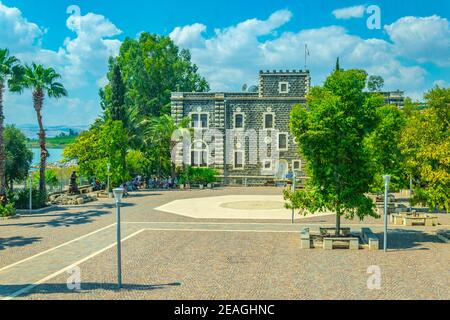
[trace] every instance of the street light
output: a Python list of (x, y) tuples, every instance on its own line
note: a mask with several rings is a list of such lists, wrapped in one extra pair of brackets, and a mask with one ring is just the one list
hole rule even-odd
[(122, 286), (121, 264), (121, 240), (120, 219), (120, 209), (121, 201), (123, 196), (124, 190), (123, 188), (115, 188), (113, 191), (115, 199), (116, 205), (116, 209), (117, 231), (117, 262), (118, 274), (117, 272), (118, 280), (118, 288), (120, 289)]
[[(295, 193), (296, 189), (296, 173), (294, 168), (293, 167), (292, 184), (292, 193)], [(296, 222), (295, 221), (294, 219), (295, 213), (294, 204), (292, 200), (292, 223)]]
[(387, 249), (387, 231), (388, 217), (387, 219), (388, 213), (388, 203), (389, 199), (388, 198), (390, 175), (386, 175), (384, 176), (383, 176), (385, 184), (385, 188), (384, 207), (384, 250), (386, 253)]
[(33, 171), (31, 169), (29, 172), (29, 184), (30, 182), (29, 191), (29, 212), (31, 215), (32, 211), (32, 175)]

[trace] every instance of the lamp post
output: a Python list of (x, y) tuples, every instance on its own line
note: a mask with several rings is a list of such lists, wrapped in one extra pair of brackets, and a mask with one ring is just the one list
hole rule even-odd
[(122, 188), (117, 188), (113, 190), (114, 195), (116, 204), (116, 209), (117, 231), (117, 268), (118, 286), (119, 290), (122, 286), (121, 262), (121, 240), (120, 219), (120, 208), (121, 202), (123, 195), (124, 189)]
[(108, 197), (109, 198), (110, 196), (110, 165), (111, 167), (110, 163), (107, 163), (107, 191), (106, 189)]
[(388, 198), (390, 175), (386, 175), (384, 176), (383, 176), (385, 184), (385, 188), (384, 207), (384, 252), (388, 251), (387, 250), (387, 237), (388, 211), (388, 203), (389, 199)]
[(29, 212), (31, 215), (32, 211), (32, 170), (30, 170), (29, 173), (29, 184), (30, 182), (29, 191)]
[[(294, 169), (291, 171), (293, 171), (292, 180), (292, 193), (294, 193), (296, 189), (296, 173)], [(292, 223), (296, 222), (294, 220), (295, 211), (294, 206), (293, 200), (292, 202)]]

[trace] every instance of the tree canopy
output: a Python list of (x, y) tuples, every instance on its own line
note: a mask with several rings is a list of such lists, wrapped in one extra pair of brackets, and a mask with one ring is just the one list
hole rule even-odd
[[(137, 40), (128, 38), (121, 45), (119, 57), (110, 60), (110, 66), (108, 76), (110, 80), (114, 79), (115, 66), (119, 66), (126, 89), (125, 103), (127, 107), (136, 106), (140, 115), (157, 116), (170, 113), (170, 100), (171, 92), (177, 91), (192, 92), (202, 92), (210, 90), (208, 84), (204, 78), (199, 75), (197, 66), (191, 62), (191, 56), (188, 50), (180, 50), (169, 37), (142, 32)], [(111, 80), (101, 93), (103, 106), (108, 106), (113, 98), (112, 84), (115, 82)]]
[(375, 95), (362, 91), (366, 86), (367, 75), (365, 71), (359, 70), (336, 70), (326, 80), (323, 86), (313, 87), (308, 95), (306, 106), (297, 105), (292, 109), (290, 126), (292, 133), (297, 139), (302, 157), (306, 160), (306, 171), (309, 178), (304, 189), (293, 193), (285, 190), (285, 197), (289, 199), (295, 208), (299, 208), (304, 213), (330, 210), (336, 212), (337, 233), (339, 233), (341, 215), (347, 215), (350, 219), (356, 216), (362, 219), (366, 216), (378, 216), (373, 209), (373, 202), (365, 194), (373, 183), (375, 171), (369, 151), (364, 142), (366, 138), (376, 127), (376, 109), (384, 104), (383, 100), (379, 95)]
[(449, 124), (450, 120), (450, 88), (445, 88), (435, 87), (424, 96), (428, 107), (422, 110), (411, 108), (408, 113), (408, 124), (403, 133), (401, 139), (401, 145), (403, 154), (407, 157), (406, 164), (406, 168), (416, 183), (414, 187), (413, 205), (419, 203), (427, 206), (432, 210), (437, 208), (444, 209), (448, 212), (450, 208), (449, 198), (450, 196), (450, 128)]
[(10, 188), (12, 188), (13, 182), (22, 180), (26, 178), (28, 174), (31, 164), (33, 155), (31, 150), (27, 146), (27, 141), (25, 135), (17, 128), (13, 126), (6, 126), (4, 133), (4, 139), (6, 154), (6, 180), (8, 183)]

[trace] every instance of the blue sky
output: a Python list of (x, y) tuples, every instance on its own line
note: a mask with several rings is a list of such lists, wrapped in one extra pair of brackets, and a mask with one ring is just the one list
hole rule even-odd
[[(88, 1), (44, 0), (0, 0), (0, 47), (7, 47), (24, 62), (36, 61), (54, 67), (61, 74), (71, 96), (57, 101), (46, 101), (44, 119), (48, 125), (79, 125), (91, 123), (100, 112), (97, 91), (104, 84), (108, 56), (117, 54), (121, 42), (126, 37), (134, 37), (142, 31), (168, 35), (181, 47), (191, 49), (193, 59), (214, 90), (226, 91), (239, 89), (243, 83), (256, 84), (258, 69), (304, 69), (304, 44), (307, 43), (311, 54), (308, 63), (314, 84), (320, 84), (333, 67), (336, 57), (340, 56), (342, 68), (364, 68), (371, 74), (380, 74), (386, 79), (386, 89), (401, 89), (417, 100), (426, 91), (436, 84), (450, 86), (450, 3), (442, 0), (374, 1), (302, 0), (272, 0), (250, 1), (231, 0), (205, 1), (139, 1), (135, 0), (119, 1), (93, 0)], [(6, 122), (21, 124), (36, 122), (30, 96), (28, 92), (21, 96), (7, 94), (5, 100)], [(366, 23), (371, 14), (366, 11), (371, 4), (380, 7), (381, 29), (369, 29)]]

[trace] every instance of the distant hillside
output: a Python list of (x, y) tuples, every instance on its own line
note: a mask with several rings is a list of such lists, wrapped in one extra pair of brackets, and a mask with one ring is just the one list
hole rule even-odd
[[(46, 132), (46, 136), (49, 138), (53, 138), (59, 135), (63, 134), (70, 135), (71, 132), (75, 132), (77, 134), (88, 129), (90, 127), (86, 125), (70, 126), (61, 125), (59, 126), (45, 126)], [(26, 136), (27, 138), (32, 139), (37, 139), (37, 137), (39, 130), (38, 126), (35, 124), (26, 124), (22, 125), (16, 125), (16, 127), (20, 129)]]

